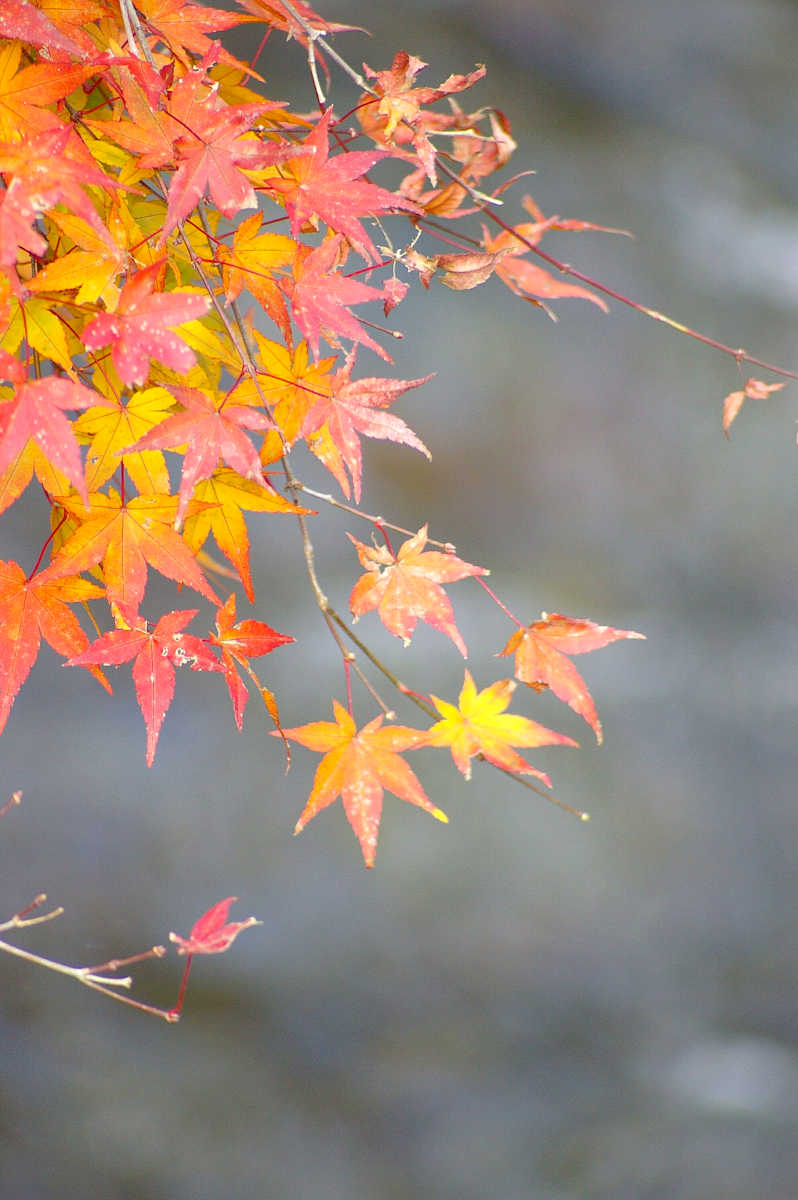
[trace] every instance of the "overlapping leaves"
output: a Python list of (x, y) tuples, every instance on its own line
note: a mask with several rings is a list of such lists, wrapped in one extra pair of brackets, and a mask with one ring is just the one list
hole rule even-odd
[[(468, 671), (457, 706), (431, 696), (440, 718), (427, 732), (372, 719), (358, 730), (352, 707), (334, 702), (334, 719), (281, 729), (277, 700), (249, 662), (293, 641), (261, 619), (237, 616), (234, 593), (222, 604), (208, 575), (237, 576), (250, 601), (256, 599), (247, 518), (289, 514), (300, 521), (306, 561), (312, 574), (312, 543), (290, 457), (306, 446), (349, 499), (361, 503), (364, 439), (387, 440), (430, 456), (424, 442), (392, 406), (431, 378), (352, 377), (357, 347), (391, 362), (375, 313), (388, 320), (415, 277), (465, 291), (495, 278), (536, 303), (576, 295), (604, 306), (589, 290), (556, 279), (527, 258), (548, 229), (588, 229), (587, 223), (546, 218), (528, 201), (531, 220), (476, 239), (445, 238), (445, 247), (418, 245), (427, 217), (456, 222), (479, 209), (476, 187), (508, 161), (514, 147), (507, 118), (490, 108), (465, 113), (453, 99), (483, 79), (483, 66), (426, 87), (416, 81), (426, 63), (401, 51), (388, 69), (364, 68), (370, 87), (354, 107), (361, 133), (326, 104), (316, 119), (293, 115), (253, 86), (259, 82), (213, 36), (244, 21), (310, 45), (347, 26), (329, 23), (301, 0), (240, 0), (241, 14), (179, 0), (139, 0), (134, 9), (96, 0), (63, 6), (8, 0), (0, 16), (0, 510), (10, 507), (37, 477), (51, 508), (51, 535), (30, 567), (0, 563), (0, 731), (35, 661), (42, 638), (72, 665), (85, 667), (106, 687), (102, 668), (129, 663), (146, 730), (146, 762), (151, 766), (180, 666), (224, 676), (239, 729), (252, 681), (280, 734), (324, 755), (297, 830), (340, 796), (368, 866), (373, 865), (385, 789), (445, 821), (402, 756), (422, 746), (446, 748), (466, 776), (473, 757), (549, 782), (515, 748), (571, 744), (571, 739), (506, 710), (514, 684), (503, 679), (479, 691)], [(350, 594), (355, 619), (374, 611), (387, 630), (408, 644), (421, 621), (467, 652), (446, 587), (488, 572), (429, 540), (426, 524), (397, 548), (352, 540), (364, 572)], [(567, 656), (636, 634), (553, 617), (518, 631), (502, 653), (516, 653), (516, 676), (534, 688), (548, 686), (601, 733), (593, 702)], [(216, 604), (215, 632), (204, 637), (186, 631), (197, 610), (175, 609), (151, 621), (142, 615), (152, 571)], [(246, 924), (227, 923), (230, 899), (213, 908), (180, 944), (185, 953), (214, 952)], [(407, 172), (392, 190), (372, 178), (387, 159)], [(259, 330), (253, 303), (280, 335), (273, 343)], [(112, 625), (90, 643), (82, 619)], [(230, 567), (211, 558), (210, 534)], [(265, 572), (284, 569), (267, 557)], [(439, 183), (442, 150), (447, 181)]]

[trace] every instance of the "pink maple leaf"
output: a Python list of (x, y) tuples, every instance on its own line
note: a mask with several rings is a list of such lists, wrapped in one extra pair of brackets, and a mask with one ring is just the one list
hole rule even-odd
[(241, 476), (268, 487), (257, 451), (243, 429), (264, 430), (272, 424), (267, 416), (249, 406), (226, 404), (218, 409), (210, 397), (194, 389), (174, 387), (173, 392), (185, 411), (168, 418), (131, 445), (120, 449), (119, 453), (169, 448), (186, 445), (180, 489), (180, 497), (176, 520), (176, 528), (182, 523), (196, 484), (211, 477), (221, 459)]
[(361, 494), (362, 460), (359, 434), (372, 438), (389, 440), (411, 446), (430, 458), (430, 451), (401, 418), (385, 411), (402, 392), (429, 382), (431, 375), (413, 380), (393, 380), (381, 378), (369, 378), (351, 381), (350, 374), (354, 359), (354, 354), (332, 378), (330, 395), (319, 399), (308, 412), (301, 431), (311, 449), (335, 476), (346, 496), (351, 493), (344, 467), (351, 475), (355, 501), (359, 503)]
[(209, 954), (225, 952), (242, 930), (262, 923), (252, 916), (241, 922), (227, 922), (230, 906), (239, 900), (236, 896), (220, 901), (202, 915), (194, 925), (187, 940), (171, 931), (170, 940), (178, 946), (177, 953), (189, 955), (197, 953)]
[(154, 288), (163, 269), (163, 262), (159, 260), (130, 277), (122, 289), (117, 307), (113, 313), (101, 313), (90, 320), (83, 330), (82, 339), (86, 348), (93, 351), (112, 343), (112, 359), (120, 378), (128, 385), (141, 384), (147, 379), (150, 357), (177, 371), (187, 372), (196, 361), (193, 351), (171, 327), (204, 316), (210, 307), (209, 296), (194, 293), (158, 292)]
[(70, 423), (61, 410), (84, 409), (111, 403), (105, 397), (77, 382), (51, 376), (25, 383), (18, 387), (12, 400), (0, 404), (0, 476), (24, 448), (30, 438), (35, 440), (51, 463), (69, 478), (85, 502), (88, 498), (80, 450)]
[(347, 306), (370, 301), (385, 300), (384, 291), (332, 270), (339, 257), (342, 240), (341, 234), (327, 239), (313, 251), (301, 246), (293, 267), (293, 280), (284, 277), (279, 282), (290, 302), (294, 320), (306, 339), (316, 362), (319, 357), (319, 342), (322, 335), (332, 346), (339, 346), (339, 336), (367, 346), (388, 362), (392, 361), (387, 352), (369, 336)]
[(421, 216), (423, 211), (416, 203), (361, 178), (370, 168), (389, 155), (383, 150), (343, 152), (329, 159), (329, 135), (332, 112), (329, 108), (303, 144), (304, 154), (289, 163), (290, 176), (268, 180), (267, 188), (280, 194), (291, 219), (292, 236), (296, 239), (304, 223), (320, 218), (335, 232), (342, 234), (356, 251), (368, 262), (379, 262), (379, 253), (358, 218), (401, 209)]

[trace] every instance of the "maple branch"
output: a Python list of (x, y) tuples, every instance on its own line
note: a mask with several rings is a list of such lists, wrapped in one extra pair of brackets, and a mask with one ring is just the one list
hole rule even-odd
[(436, 716), (435, 709), (415, 692), (402, 683), (399, 679), (369, 648), (354, 632), (334, 609), (328, 605), (327, 612), (331, 619), (336, 622), (346, 635), (401, 694), (405, 695), (428, 715), (432, 717)]
[[(588, 822), (591, 818), (589, 812), (576, 809), (549, 792), (545, 791), (528, 779), (509, 769), (491, 763), (490, 765), (501, 771), (517, 783), (527, 788), (556, 806), (577, 817), (584, 822)], [(477, 753), (474, 757), (483, 762), (487, 761), (482, 753)]]
[[(606, 295), (652, 319), (668, 326), (674, 330), (733, 357), (739, 364), (744, 362), (784, 377), (798, 380), (798, 373), (774, 365), (749, 354), (742, 348), (734, 348), (684, 325), (663, 313), (643, 305), (561, 261), (536, 246), (491, 210), (504, 204), (499, 198), (480, 192), (449, 167), (442, 155), (436, 151), (435, 156), (436, 167), (451, 181), (462, 187), (473, 200), (484, 215), (505, 231), (510, 233), (529, 250), (563, 274), (580, 280), (600, 293)], [(314, 30), (288, 0), (283, 0), (284, 6), (302, 27), (308, 36), (310, 44), (317, 41), (334, 62), (355, 82), (360, 89), (375, 98), (379, 98), (379, 93), (340, 55), (327, 42), (323, 31)], [(402, 116), (401, 123), (412, 130), (412, 125)]]
[[(378, 528), (384, 527), (409, 537), (413, 536), (416, 531), (407, 529), (391, 522), (387, 521), (381, 516), (372, 515), (339, 500), (329, 493), (322, 493), (297, 481), (295, 486), (304, 493), (316, 499), (324, 501), (332, 506), (359, 517), (373, 524)], [(456, 553), (456, 546), (450, 542), (444, 542), (431, 538), (427, 538), (428, 543), (439, 547), (446, 553)]]
[[(131, 976), (113, 977), (107, 974), (131, 963), (164, 956), (167, 948), (159, 945), (153, 946), (149, 950), (127, 958), (110, 960), (103, 965), (75, 967), (35, 953), (0, 939), (0, 951), (22, 960), (73, 979), (88, 988), (108, 996), (115, 1000), (173, 1023), (177, 1018), (171, 1016), (164, 1010), (119, 993), (116, 988), (129, 989), (133, 982)], [(65, 910), (60, 906), (37, 916), (28, 916), (47, 901), (46, 893), (40, 893), (27, 905), (7, 920), (0, 923), (0, 932), (25, 929), (50, 921), (62, 915)], [(0, 810), (0, 818), (21, 802), (22, 792), (18, 789)]]
[(775, 374), (793, 379), (798, 379), (798, 373), (764, 361), (749, 354), (742, 348), (734, 348), (682, 324), (667, 315), (638, 303), (629, 297), (583, 273), (542, 250), (492, 211), (482, 209), (484, 215), (504, 231), (510, 234), (530, 251), (563, 274), (580, 280), (595, 290), (656, 321), (663, 323), (675, 331), (731, 356), (739, 364), (744, 362)]
[[(0, 950), (33, 964), (74, 979), (84, 986), (142, 1011), (158, 1016), (172, 1024), (175, 1020), (167, 1011), (127, 996), (122, 995), (112, 989), (115, 987), (128, 988), (132, 985), (132, 977), (128, 976), (115, 978), (96, 973), (92, 967), (75, 967), (38, 955), (0, 939)], [(153, 946), (151, 950), (135, 957), (142, 959), (150, 957), (161, 957), (167, 952), (164, 946)], [(64, 909), (57, 909), (40, 920), (48, 919), (61, 913)], [(14, 918), (10, 921), (0, 925), (0, 930), (4, 930), (14, 925)], [(17, 927), (23, 927), (31, 922), (20, 922)]]

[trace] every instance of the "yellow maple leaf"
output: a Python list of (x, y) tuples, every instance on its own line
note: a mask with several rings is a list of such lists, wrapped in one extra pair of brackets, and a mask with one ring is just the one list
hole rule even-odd
[(532, 775), (551, 786), (549, 777), (529, 764), (512, 746), (535, 747), (553, 744), (576, 746), (576, 741), (520, 715), (505, 712), (516, 686), (515, 681), (505, 678), (478, 692), (470, 672), (466, 669), (464, 682), (457, 705), (431, 697), (442, 719), (428, 730), (418, 745), (449, 747), (455, 764), (468, 780), (471, 776), (471, 758), (477, 754), (501, 769)]

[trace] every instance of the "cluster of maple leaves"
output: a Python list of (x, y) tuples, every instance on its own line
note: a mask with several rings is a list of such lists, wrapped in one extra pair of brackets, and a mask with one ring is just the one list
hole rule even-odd
[[(151, 766), (179, 667), (224, 675), (239, 729), (249, 693), (241, 673), (256, 685), (280, 735), (324, 755), (297, 830), (340, 795), (369, 867), (374, 861), (384, 789), (444, 820), (403, 756), (419, 746), (445, 747), (466, 777), (475, 755), (510, 773), (550, 781), (516, 750), (574, 741), (508, 709), (516, 679), (533, 689), (549, 688), (602, 735), (594, 704), (570, 657), (637, 634), (555, 614), (516, 627), (500, 654), (515, 657), (515, 675), (479, 689), (468, 671), (457, 703), (417, 694), (414, 700), (438, 720), (423, 730), (393, 724), (389, 706), (358, 729), (353, 713), (349, 656), (344, 656), (348, 704), (333, 701), (334, 719), (282, 729), (276, 700), (250, 662), (294, 640), (259, 619), (238, 619), (234, 592), (223, 602), (208, 576), (236, 577), (250, 602), (254, 601), (245, 513), (296, 518), (315, 592), (330, 618), (308, 553), (318, 515), (302, 505), (290, 456), (304, 445), (331, 475), (347, 502), (361, 503), (363, 437), (389, 440), (430, 455), (422, 440), (391, 409), (402, 393), (428, 381), (354, 375), (358, 349), (392, 361), (359, 306), (373, 304), (387, 320), (415, 277), (463, 291), (495, 277), (537, 307), (573, 295), (606, 306), (595, 294), (552, 275), (528, 257), (547, 231), (599, 228), (543, 215), (528, 197), (523, 203), (530, 220), (462, 235), (462, 218), (492, 213), (483, 181), (507, 164), (514, 147), (506, 117), (491, 108), (465, 113), (455, 98), (483, 78), (482, 66), (430, 88), (416, 84), (424, 63), (402, 51), (385, 71), (365, 67), (350, 109), (338, 117), (322, 93), (327, 35), (349, 28), (327, 22), (301, 0), (240, 0), (239, 14), (176, 0), (4, 0), (0, 8), (0, 512), (15, 504), (36, 477), (50, 505), (51, 528), (26, 565), (0, 561), (0, 732), (45, 640), (71, 666), (84, 667), (110, 692), (103, 668), (129, 662), (146, 729), (146, 762)], [(488, 574), (421, 529), (394, 550), (382, 523), (370, 544), (350, 536), (364, 574), (354, 583), (349, 606), (355, 619), (372, 612), (406, 645), (422, 620), (467, 654), (444, 585)], [(297, 116), (263, 94), (260, 76), (209, 36), (243, 21), (298, 41), (310, 55), (318, 114)], [(199, 610), (177, 609), (157, 617), (146, 606), (149, 568), (216, 606), (215, 631), (206, 636), (186, 631)], [(391, 190), (368, 177), (386, 159), (408, 170)], [(444, 223), (444, 253), (423, 249)], [(208, 547), (211, 536), (230, 567), (218, 564)], [(181, 473), (175, 488), (164, 451)], [(281, 471), (287, 496), (272, 486)]]

